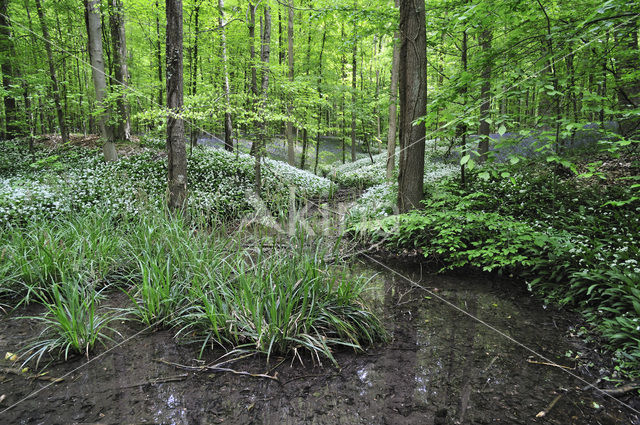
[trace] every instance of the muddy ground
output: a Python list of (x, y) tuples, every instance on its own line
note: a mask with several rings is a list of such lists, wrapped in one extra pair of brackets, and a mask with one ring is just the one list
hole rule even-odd
[[(58, 384), (6, 372), (12, 365), (5, 360), (0, 378), (0, 424), (303, 424), (591, 424), (640, 424), (640, 415), (614, 399), (584, 387), (606, 373), (600, 355), (590, 350), (574, 336), (577, 317), (545, 307), (513, 282), (492, 277), (421, 276), (418, 269), (403, 267), (401, 272), (514, 339), (568, 369), (551, 366), (521, 346), (395, 276), (383, 271), (373, 280), (369, 297), (383, 316), (393, 339), (388, 344), (370, 348), (365, 353), (337, 352), (339, 369), (326, 360), (321, 368), (303, 355), (304, 366), (291, 358), (270, 360), (257, 356), (227, 365), (235, 370), (276, 375), (279, 381), (257, 377), (220, 373), (186, 371), (157, 360), (197, 366), (198, 347), (175, 344), (171, 331), (145, 332), (108, 352), (99, 348), (90, 363), (80, 357), (48, 366), (49, 376), (66, 378)], [(3, 316), (0, 322), (0, 352), (14, 351), (39, 330), (34, 323)], [(630, 392), (619, 398), (634, 409), (640, 409), (640, 400)], [(134, 323), (123, 324), (123, 332), (130, 336), (143, 329)], [(205, 364), (213, 362), (223, 352), (210, 350), (205, 353)], [(372, 274), (373, 266), (367, 265), (365, 271)], [(545, 417), (535, 416), (548, 408)], [(36, 391), (34, 397), (19, 401)]]

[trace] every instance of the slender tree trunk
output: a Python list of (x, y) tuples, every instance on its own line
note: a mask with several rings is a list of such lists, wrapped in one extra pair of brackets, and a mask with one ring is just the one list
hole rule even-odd
[(426, 34), (425, 3), (421, 1), (400, 0), (400, 25), (399, 30), (401, 37), (399, 79), (400, 107), (400, 157), (399, 161), (400, 169), (398, 179), (398, 206), (401, 213), (420, 207), (423, 196), (424, 161), (426, 129), (424, 123), (413, 125), (416, 119), (426, 115), (426, 97), (427, 93), (426, 78)]
[(60, 99), (60, 93), (58, 81), (55, 68), (51, 44), (51, 38), (48, 31), (48, 27), (40, 0), (35, 0), (36, 7), (42, 30), (49, 68), (52, 85), (54, 101), (56, 109), (58, 122), (60, 129), (63, 144), (69, 142), (69, 134), (65, 118)]
[(103, 151), (105, 160), (112, 161), (117, 159), (117, 153), (114, 142), (113, 130), (109, 122), (110, 117), (109, 110), (109, 106), (106, 102), (107, 84), (103, 57), (102, 34), (102, 22), (99, 7), (99, 0), (85, 0), (88, 35), (90, 59), (94, 86), (96, 93), (96, 100), (101, 109), (102, 109), (98, 118), (101, 137), (104, 139)]
[[(466, 27), (462, 35), (461, 58), (462, 71), (466, 74), (468, 70), (468, 35)], [(459, 125), (462, 140), (461, 143), (462, 151), (461, 153), (463, 157), (468, 154), (467, 145), (467, 125), (465, 121), (462, 121)], [(466, 114), (467, 104), (467, 100), (468, 87), (466, 82), (462, 86), (463, 106), (464, 110), (462, 114)], [(462, 187), (466, 187), (466, 166), (463, 162), (461, 165), (461, 177)]]
[[(352, 162), (356, 162), (356, 106), (357, 72), (357, 25), (354, 25), (354, 32), (353, 47), (352, 56), (352, 105), (351, 140), (351, 158)], [(357, 9), (357, 0), (354, 0), (354, 9), (358, 10)]]
[(488, 153), (489, 143), (490, 125), (488, 121), (491, 106), (490, 101), (492, 62), (490, 57), (490, 53), (492, 38), (492, 32), (488, 29), (484, 29), (481, 33), (479, 43), (482, 49), (483, 57), (483, 66), (481, 75), (482, 83), (480, 97), (481, 102), (480, 107), (480, 116), (479, 133), (480, 139), (478, 148), (479, 156), (478, 160), (481, 163), (485, 162)]
[[(198, 74), (199, 52), (198, 50), (199, 46), (199, 16), (200, 4), (199, 2), (195, 4), (194, 17), (194, 41), (192, 63), (191, 92), (192, 96), (197, 95), (197, 86)], [(191, 124), (190, 146), (191, 144), (191, 151), (197, 143), (197, 127)]]
[(158, 0), (155, 1), (156, 19), (156, 49), (157, 71), (157, 75), (159, 84), (158, 105), (160, 106), (164, 105), (164, 92), (163, 73), (163, 69), (164, 65), (162, 59), (162, 40), (160, 22), (159, 4)]
[(556, 151), (560, 148), (559, 143), (560, 123), (561, 119), (560, 96), (556, 94), (559, 92), (559, 81), (554, 60), (554, 48), (551, 22), (546, 10), (540, 1), (541, 0), (536, 0), (545, 17), (547, 26), (547, 30), (546, 45), (548, 57), (548, 67), (550, 68), (552, 75), (552, 82), (555, 93), (553, 97), (554, 103), (554, 109), (556, 121), (555, 124), (555, 141)]
[(12, 65), (11, 61), (15, 56), (15, 51), (11, 35), (11, 30), (7, 7), (8, 5), (8, 0), (0, 0), (0, 51), (7, 53), (0, 58), (0, 67), (2, 74), (2, 82), (4, 90), (3, 98), (5, 117), (5, 132), (0, 137), (10, 139), (20, 136), (23, 132), (19, 123), (18, 116), (18, 111), (15, 98), (11, 93), (11, 86), (17, 83), (19, 76), (17, 70)]
[(308, 131), (306, 127), (306, 125), (304, 129), (303, 127), (302, 146), (302, 150), (301, 163), (300, 168), (304, 170), (305, 169), (307, 152), (308, 142)]
[(171, 212), (184, 211), (187, 203), (187, 173), (186, 150), (184, 134), (184, 123), (182, 118), (183, 98), (183, 18), (182, 0), (166, 0), (166, 16), (167, 24), (166, 28), (167, 96), (166, 102), (169, 112), (167, 119), (167, 140), (168, 166), (168, 207)]
[[(397, 100), (398, 90), (399, 70), (400, 42), (400, 36), (397, 31), (394, 36), (394, 40), (392, 64), (391, 74), (390, 91), (389, 118), (389, 125), (387, 137), (387, 153), (386, 174), (386, 178), (389, 182), (392, 180), (395, 167), (395, 152), (396, 144), (397, 122)], [(395, 0), (395, 5), (397, 9), (399, 6), (399, 0)]]
[[(319, 57), (319, 66), (318, 87), (317, 87), (319, 98), (322, 99), (323, 97), (322, 87), (323, 75), (323, 55), (326, 39), (326, 27), (323, 31), (320, 54)], [(314, 174), (317, 174), (317, 170), (319, 161), (319, 156), (321, 144), (321, 139), (320, 141), (321, 133), (322, 109), (321, 105), (318, 109), (318, 114), (317, 121), (318, 127), (316, 147), (315, 161), (314, 166)]]
[[(294, 0), (289, 0), (288, 5), (288, 26), (287, 30), (288, 44), (288, 73), (289, 81), (293, 84), (294, 78), (294, 52), (293, 48), (294, 42)], [(287, 102), (287, 110), (288, 118), (286, 122), (287, 155), (288, 163), (291, 165), (295, 165), (295, 141), (293, 135), (293, 125), (292, 121), (293, 105), (293, 99), (289, 98)]]
[[(345, 105), (345, 98), (344, 93), (341, 93), (341, 129), (342, 151), (342, 163), (345, 164), (346, 160), (346, 128)], [(341, 81), (344, 81), (346, 78), (346, 74), (345, 70), (346, 64), (346, 60), (344, 52), (341, 52)], [(341, 23), (341, 39), (344, 40), (345, 34), (344, 27), (344, 23)]]
[(224, 135), (225, 150), (229, 151), (233, 151), (233, 130), (231, 116), (230, 91), (230, 85), (228, 67), (226, 35), (224, 11), (224, 0), (218, 0), (218, 7), (220, 15), (219, 19), (219, 23), (221, 35), (221, 43), (222, 57), (225, 100), (225, 108), (226, 108), (224, 121), (225, 137)]
[(117, 140), (130, 140), (131, 132), (130, 126), (129, 111), (125, 90), (128, 85), (128, 77), (127, 54), (123, 7), (121, 0), (109, 0), (110, 25), (114, 63), (115, 86), (119, 86), (121, 92), (117, 100), (117, 123), (114, 129), (114, 135)]
[(258, 140), (258, 146), (256, 150), (255, 163), (255, 191), (260, 196), (262, 185), (261, 164), (266, 136), (266, 111), (268, 103), (269, 68), (271, 33), (271, 18), (269, 4), (264, 4), (264, 25), (261, 36), (261, 52), (262, 74), (262, 92), (261, 113), (260, 134)]
[(257, 77), (255, 62), (255, 9), (256, 7), (250, 0), (248, 5), (249, 19), (248, 25), (249, 35), (249, 46), (251, 66), (251, 82), (250, 86), (252, 95), (258, 96)]

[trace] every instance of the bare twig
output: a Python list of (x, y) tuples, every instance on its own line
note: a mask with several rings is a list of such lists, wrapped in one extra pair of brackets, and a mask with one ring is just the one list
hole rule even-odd
[(564, 395), (566, 393), (560, 393), (562, 394), (558, 394), (546, 408), (538, 413), (535, 418), (540, 418), (546, 416), (557, 403)]
[(162, 359), (154, 359), (154, 361), (185, 370), (199, 372), (207, 372), (230, 373), (237, 375), (247, 376), (259, 378), (270, 379), (282, 384), (276, 374), (272, 376), (272, 375), (257, 373), (252, 373), (244, 371), (239, 371), (229, 368), (219, 366), (234, 360), (227, 361), (213, 365), (193, 366), (184, 365)]
[(187, 378), (190, 375), (186, 374), (175, 375), (177, 376), (161, 377), (155, 378), (147, 381), (141, 382), (134, 384), (121, 387), (121, 389), (131, 388), (148, 385), (157, 385), (162, 383), (177, 382), (181, 381)]
[(561, 365), (554, 363), (548, 362), (544, 362), (536, 361), (531, 359), (527, 359), (527, 362), (531, 364), (545, 365), (548, 366), (556, 367), (568, 370), (574, 370), (577, 368), (573, 367), (570, 367)]
[(50, 376), (45, 373), (30, 374), (23, 371), (17, 368), (10, 368), (2, 367), (0, 369), (0, 373), (17, 375), (22, 376), (28, 379), (32, 379), (52, 382), (53, 383), (58, 383), (64, 381), (64, 378), (57, 378)]

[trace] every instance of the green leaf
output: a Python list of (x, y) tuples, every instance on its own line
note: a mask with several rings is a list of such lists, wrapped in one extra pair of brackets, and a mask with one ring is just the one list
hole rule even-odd
[(478, 174), (478, 176), (479, 178), (485, 181), (488, 181), (490, 177), (490, 173), (486, 172), (482, 172)]
[(468, 154), (462, 157), (460, 161), (460, 165), (465, 165), (470, 159), (470, 155)]
[(506, 132), (507, 130), (504, 124), (501, 124), (498, 130), (498, 134), (501, 136), (503, 136)]

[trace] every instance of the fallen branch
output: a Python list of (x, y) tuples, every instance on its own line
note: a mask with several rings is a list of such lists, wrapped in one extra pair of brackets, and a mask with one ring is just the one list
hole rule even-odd
[(229, 373), (233, 374), (273, 380), (282, 385), (282, 383), (277, 376), (277, 372), (275, 375), (261, 374), (257, 374), (244, 371), (239, 371), (229, 368), (219, 366), (222, 364), (228, 363), (229, 361), (222, 362), (215, 365), (191, 366), (184, 365), (172, 362), (162, 359), (154, 359), (154, 361), (185, 370), (199, 372), (206, 372)]
[(564, 395), (566, 393), (562, 393), (558, 395), (557, 395), (547, 407), (536, 415), (536, 418), (540, 418), (546, 416)]
[(616, 388), (608, 389), (596, 389), (599, 391), (612, 396), (616, 396), (625, 394), (625, 393), (640, 389), (640, 382), (632, 382)]
[(187, 374), (181, 374), (176, 376), (164, 377), (160, 377), (156, 378), (146, 381), (122, 387), (120, 389), (133, 388), (148, 385), (155, 385), (163, 383), (176, 382), (181, 381), (185, 379), (190, 375)]
[(0, 367), (0, 373), (17, 375), (22, 376), (28, 379), (32, 379), (52, 382), (55, 383), (63, 382), (65, 378), (55, 378), (47, 375), (47, 372), (34, 374), (30, 374), (26, 372), (24, 372), (20, 369), (16, 368), (12, 368)]
[(527, 359), (527, 362), (531, 364), (545, 365), (548, 366), (556, 367), (568, 370), (575, 370), (575, 367), (569, 367), (561, 365), (555, 363), (543, 362), (536, 361), (531, 359)]

